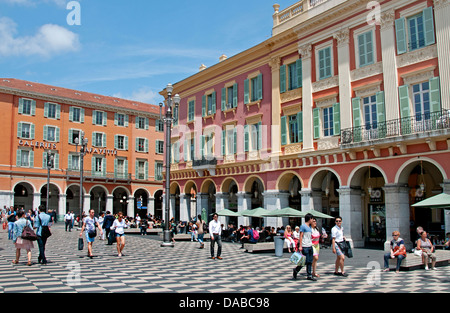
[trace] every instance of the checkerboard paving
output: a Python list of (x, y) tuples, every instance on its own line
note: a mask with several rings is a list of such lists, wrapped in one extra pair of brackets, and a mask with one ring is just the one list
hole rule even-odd
[(34, 263), (31, 267), (26, 265), (26, 255), (22, 252), (20, 264), (13, 266), (12, 261), (15, 257), (15, 248), (12, 241), (8, 240), (6, 231), (0, 231), (0, 293), (18, 292), (59, 293), (108, 293), (112, 292), (129, 293), (309, 293), (335, 293), (450, 292), (450, 266), (441, 267), (436, 271), (419, 270), (399, 273), (368, 269), (367, 262), (376, 261), (383, 265), (383, 251), (370, 251), (362, 249), (355, 249), (355, 258), (346, 261), (346, 271), (349, 277), (338, 277), (334, 275), (334, 256), (330, 249), (322, 249), (318, 265), (318, 272), (321, 276), (316, 282), (306, 281), (305, 268), (300, 272), (296, 281), (292, 276), (293, 265), (289, 261), (289, 254), (285, 253), (283, 257), (277, 257), (272, 253), (246, 253), (239, 244), (224, 243), (222, 252), (223, 260), (210, 260), (209, 242), (205, 244), (205, 249), (199, 249), (199, 243), (190, 241), (176, 242), (174, 248), (162, 247), (158, 236), (127, 235), (124, 257), (118, 258), (115, 244), (110, 246), (97, 238), (94, 244), (94, 259), (88, 258), (86, 244), (83, 251), (77, 251), (79, 231), (65, 232), (63, 225), (53, 226), (53, 235), (48, 241), (46, 254), (49, 261), (47, 265), (37, 264), (38, 248), (36, 243), (32, 253)]

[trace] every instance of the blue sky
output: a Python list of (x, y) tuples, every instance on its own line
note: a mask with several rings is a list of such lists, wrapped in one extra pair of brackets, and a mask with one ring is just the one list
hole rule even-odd
[(273, 3), (281, 4), (281, 10), (297, 2), (284, 0), (230, 0), (226, 1), (198, 0), (189, 1), (185, 0), (160, 1), (146, 0), (79, 0), (81, 25), (68, 25), (67, 16), (75, 10), (67, 10), (68, 0), (0, 0), (0, 77), (15, 78), (105, 95), (113, 96), (156, 104), (164, 100), (157, 94), (169, 83), (175, 83), (197, 72), (200, 65), (212, 66), (217, 63), (222, 53), (230, 57), (270, 38), (272, 27)]

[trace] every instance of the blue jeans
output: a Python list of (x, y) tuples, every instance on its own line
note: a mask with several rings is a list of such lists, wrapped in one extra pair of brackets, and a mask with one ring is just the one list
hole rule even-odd
[(307, 277), (312, 277), (312, 271), (313, 253), (313, 248), (311, 247), (302, 247), (302, 254), (306, 257), (305, 266), (306, 264)]
[(45, 252), (45, 247), (47, 240), (47, 238), (43, 238), (40, 236), (38, 236), (37, 243), (38, 243), (39, 251), (39, 255), (38, 260), (46, 261)]
[(204, 240), (204, 234), (198, 234), (198, 238), (197, 238), (199, 243), (203, 244)]
[(211, 257), (214, 257), (214, 246), (216, 242), (218, 246), (217, 254), (217, 257), (219, 257), (221, 256), (222, 244), (222, 240), (220, 235), (215, 235), (213, 240), (211, 240), (210, 249)]
[(14, 222), (8, 222), (8, 239), (12, 240), (13, 238), (13, 232), (14, 226)]
[[(385, 269), (389, 269), (389, 260), (391, 259), (391, 255), (392, 254), (388, 253), (384, 255), (384, 267)], [(403, 260), (404, 258), (405, 260), (405, 256), (401, 255), (400, 254), (397, 258), (397, 263), (396, 270), (398, 271), (400, 270), (400, 266)]]

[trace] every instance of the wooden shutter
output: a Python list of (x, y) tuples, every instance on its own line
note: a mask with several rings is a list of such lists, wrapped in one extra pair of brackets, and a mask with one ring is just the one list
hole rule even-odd
[(250, 90), (249, 85), (250, 83), (249, 79), (246, 79), (244, 82), (244, 104), (246, 104), (250, 103)]
[(434, 20), (433, 15), (433, 7), (428, 7), (423, 10), (424, 30), (425, 44), (426, 46), (430, 45), (435, 44), (436, 40), (435, 39)]
[(407, 46), (406, 31), (405, 18), (403, 17), (396, 20), (395, 21), (396, 42), (397, 44), (397, 52), (399, 55), (407, 52)]
[(320, 137), (320, 110), (319, 108), (315, 108), (313, 111), (313, 122), (314, 128), (314, 139), (319, 139)]
[(287, 118), (286, 116), (282, 116), (281, 119), (281, 126), (280, 124), (281, 132), (281, 145), (286, 145), (287, 143)]
[(286, 91), (286, 65), (282, 65), (281, 67), (280, 65), (280, 93), (285, 93)]
[(206, 100), (206, 95), (203, 95), (202, 98), (202, 117), (204, 117), (207, 115), (206, 111), (207, 113)]
[(297, 78), (297, 87), (300, 88), (302, 87), (303, 78), (302, 73), (302, 59), (298, 59), (296, 62)]
[(333, 124), (334, 135), (340, 136), (341, 129), (340, 124), (340, 105), (339, 103), (335, 103), (333, 106), (333, 118), (334, 126)]
[(221, 95), (221, 110), (224, 111), (226, 110), (226, 100), (227, 96), (226, 92), (226, 88), (222, 88)]
[(385, 106), (385, 102), (384, 91), (381, 91), (376, 94), (377, 119), (378, 138), (385, 138), (386, 136), (386, 127)]
[(303, 142), (303, 112), (298, 112), (297, 114), (297, 118), (298, 134), (298, 138), (299, 142)]
[(430, 106), (431, 112), (440, 112), (441, 110), (441, 106), (440, 85), (440, 78), (438, 77), (434, 77), (429, 80), (430, 88)]
[(257, 98), (258, 100), (262, 100), (263, 98), (263, 75), (261, 74), (259, 74), (257, 78)]

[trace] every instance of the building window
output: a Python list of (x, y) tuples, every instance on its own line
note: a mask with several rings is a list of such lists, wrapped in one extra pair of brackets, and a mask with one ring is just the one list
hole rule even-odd
[(158, 181), (162, 181), (163, 179), (163, 163), (157, 162), (155, 164), (155, 180)]
[(81, 109), (79, 108), (72, 108), (72, 121), (75, 122), (81, 122)]
[(289, 116), (289, 133), (290, 143), (299, 143), (299, 131), (298, 126), (297, 115), (293, 115)]
[(18, 129), (17, 134), (18, 138), (27, 139), (34, 139), (35, 127), (34, 125), (29, 123), (25, 123), (19, 122), (18, 125)]
[(72, 154), (70, 155), (69, 156), (69, 160), (68, 164), (69, 166), (69, 170), (75, 171), (79, 171), (80, 169), (80, 156), (78, 155)]
[(128, 123), (128, 116), (124, 114), (115, 113), (115, 124), (118, 126), (126, 127)]
[(119, 135), (117, 135), (117, 142), (116, 149), (121, 150), (126, 150), (125, 141), (125, 136)]
[(376, 95), (374, 95), (367, 97), (363, 98), (363, 106), (365, 121), (366, 128), (367, 130), (372, 129), (376, 129), (377, 127), (377, 106)]
[(208, 96), (207, 94), (207, 115), (212, 115), (213, 113), (213, 108), (214, 104), (213, 99), (213, 94), (209, 94)]
[(104, 113), (103, 115), (104, 112), (99, 111), (95, 111), (94, 116), (94, 123), (97, 125), (103, 125), (103, 121), (104, 115), (103, 117)]
[(80, 130), (70, 129), (69, 132), (69, 144), (74, 144), (76, 143), (76, 139), (80, 140)]
[(431, 111), (430, 104), (430, 84), (428, 81), (422, 83), (416, 84), (412, 86), (413, 99), (416, 118), (417, 122), (422, 120), (422, 118), (429, 119)]
[(299, 88), (297, 67), (297, 62), (295, 62), (288, 65), (288, 90), (293, 90)]
[(48, 110), (47, 117), (50, 118), (56, 119), (57, 118), (56, 113), (57, 115), (57, 105), (53, 103), (48, 103), (47, 106), (48, 106)]
[(121, 159), (119, 158), (115, 160), (115, 177), (120, 178), (127, 178), (128, 176), (128, 161), (125, 159)]
[(136, 163), (136, 179), (143, 180), (149, 179), (148, 178), (148, 161), (141, 160), (137, 160)]
[(192, 138), (190, 138), (188, 142), (189, 150), (189, 157), (188, 155), (189, 160), (193, 161), (195, 158), (195, 140), (192, 136)]
[(318, 64), (319, 72), (319, 80), (320, 80), (331, 77), (332, 75), (332, 62), (331, 47), (327, 47), (318, 51), (318, 60), (319, 66)]
[(27, 115), (31, 115), (32, 109), (32, 100), (26, 99), (22, 99), (22, 114)]
[(407, 19), (407, 22), (409, 34), (409, 49), (412, 51), (420, 48), (425, 47), (424, 24), (423, 17), (422, 13), (417, 15), (416, 15)]
[(323, 135), (326, 137), (333, 136), (334, 134), (334, 130), (333, 111), (333, 107), (323, 108)]
[(144, 138), (136, 138), (136, 150), (137, 152), (141, 152), (145, 153), (148, 152), (148, 139)]
[(156, 153), (159, 154), (163, 154), (164, 152), (164, 141), (158, 140), (156, 140)]
[(244, 104), (250, 104), (251, 102), (255, 102), (263, 99), (263, 76), (264, 75), (260, 74), (258, 75), (245, 80), (244, 83)]
[(17, 156), (16, 165), (19, 167), (33, 167), (34, 165), (34, 152), (30, 150), (23, 150), (19, 149), (18, 151), (17, 149)]
[(59, 142), (59, 129), (58, 127), (50, 126), (46, 126), (48, 125), (44, 126), (44, 139), (45, 141), (54, 142)]
[(159, 132), (164, 132), (164, 121), (162, 120), (156, 120), (156, 131)]
[(191, 100), (193, 101), (189, 101), (188, 106), (188, 122), (194, 121), (195, 115), (195, 100)]
[(97, 132), (94, 132), (93, 135), (93, 146), (98, 147), (106, 147), (106, 134)]
[(139, 129), (143, 129), (147, 130), (148, 128), (149, 123), (147, 118), (143, 117), (136, 117), (136, 128)]
[(362, 34), (361, 34), (357, 37), (358, 42), (359, 64), (360, 68), (361, 67), (375, 63), (374, 62), (374, 52), (373, 39), (373, 35), (372, 31), (369, 31)]

